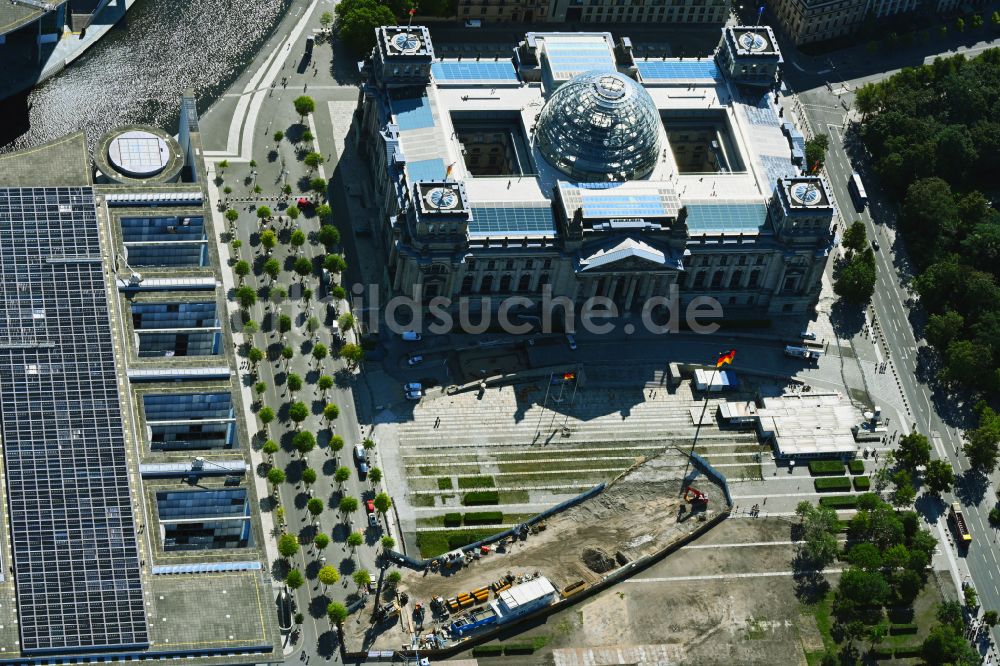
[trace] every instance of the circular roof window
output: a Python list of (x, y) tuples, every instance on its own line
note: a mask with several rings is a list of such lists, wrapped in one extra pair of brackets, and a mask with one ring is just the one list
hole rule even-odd
[(110, 141), (108, 152), (108, 157), (113, 167), (123, 174), (133, 177), (142, 178), (154, 176), (163, 170), (170, 160), (170, 151), (164, 139), (150, 132), (139, 130), (132, 130), (120, 134)]
[(416, 34), (410, 33), (401, 33), (394, 36), (391, 41), (394, 47), (400, 51), (405, 52), (412, 52), (417, 50), (420, 45), (420, 39)]
[(743, 49), (754, 52), (765, 51), (768, 47), (768, 40), (762, 34), (754, 32), (745, 32), (738, 36), (738, 42)]
[(822, 202), (823, 197), (822, 192), (818, 185), (814, 183), (800, 183), (794, 184), (791, 188), (791, 195), (793, 200), (800, 205), (810, 206), (814, 206)]
[(438, 187), (431, 190), (425, 195), (425, 199), (430, 206), (434, 208), (443, 210), (452, 209), (457, 206), (459, 199), (458, 195), (449, 188)]

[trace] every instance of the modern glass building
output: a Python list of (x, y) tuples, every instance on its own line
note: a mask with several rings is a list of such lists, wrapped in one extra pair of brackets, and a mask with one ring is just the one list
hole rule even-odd
[(132, 322), (137, 341), (139, 357), (193, 356), (217, 355), (221, 352), (222, 330), (216, 312), (216, 302), (177, 302), (173, 303), (151, 302), (131, 303)]
[(184, 217), (165, 216), (161, 217), (132, 217), (122, 216), (120, 220), (123, 244), (128, 263), (133, 266), (205, 266), (208, 259), (208, 250), (203, 218), (198, 216)]
[(232, 448), (236, 440), (236, 420), (231, 393), (164, 393), (160, 394), (143, 394), (142, 399), (146, 426), (150, 447), (155, 450), (173, 451), (184, 450), (225, 449)]
[(231, 489), (180, 491), (162, 491), (155, 494), (163, 548), (169, 551), (246, 548), (251, 544), (250, 506), (245, 488)]

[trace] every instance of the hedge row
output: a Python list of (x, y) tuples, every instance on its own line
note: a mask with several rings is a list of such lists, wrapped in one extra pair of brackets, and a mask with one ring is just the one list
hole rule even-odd
[(499, 505), (499, 493), (496, 491), (472, 491), (464, 494), (462, 502), (465, 506)]
[(452, 481), (450, 477), (442, 477), (437, 479), (437, 485), (439, 490), (449, 490), (453, 489)]
[(923, 655), (923, 650), (922, 645), (913, 645), (909, 646), (899, 646), (894, 648), (890, 646), (880, 647), (873, 652), (876, 659), (890, 659), (895, 658), (899, 659), (919, 657)]
[(489, 644), (485, 645), (481, 645), (475, 646), (472, 650), (472, 656), (499, 656), (503, 654), (503, 646), (496, 644)]
[(814, 479), (814, 486), (817, 492), (840, 491), (849, 491), (851, 488), (851, 479), (847, 477), (842, 476), (838, 477), (823, 477)]
[(846, 509), (856, 507), (858, 499), (856, 495), (840, 495), (834, 496), (821, 497), (819, 501), (820, 505), (832, 508)]
[(918, 630), (918, 625), (914, 624), (891, 624), (888, 633), (891, 635), (916, 634)]
[(870, 489), (870, 478), (866, 476), (859, 476), (853, 478), (853, 482), (855, 490), (860, 491), (866, 491)]
[(469, 530), (441, 531), (434, 531), (418, 532), (416, 537), (417, 545), (423, 558), (431, 558), (489, 537), (496, 533), (497, 529), (471, 529)]
[(477, 525), (486, 525), (501, 524), (503, 521), (503, 513), (499, 511), (490, 511), (488, 512), (473, 512), (464, 514), (464, 524), (468, 526)]
[(812, 460), (808, 465), (811, 475), (815, 476), (830, 475), (844, 475), (844, 462), (837, 460)]
[(852, 474), (864, 474), (865, 468), (863, 460), (853, 459), (848, 462), (848, 466), (849, 470)]
[(517, 642), (519, 643), (493, 644), (479, 645), (472, 649), (473, 656), (479, 656), (484, 657), (505, 655), (507, 656), (532, 654), (537, 648), (535, 642)]
[(458, 477), (458, 489), (491, 488), (495, 486), (493, 478), (488, 476), (480, 476), (476, 477)]
[(462, 520), (462, 514), (455, 512), (453, 513), (445, 513), (443, 521), (445, 527), (457, 527), (461, 526)]

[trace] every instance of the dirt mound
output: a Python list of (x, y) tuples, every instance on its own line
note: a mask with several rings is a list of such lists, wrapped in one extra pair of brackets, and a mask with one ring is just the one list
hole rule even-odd
[(617, 568), (617, 564), (614, 558), (610, 556), (607, 552), (599, 548), (588, 547), (584, 549), (581, 558), (586, 566), (595, 573), (602, 574)]

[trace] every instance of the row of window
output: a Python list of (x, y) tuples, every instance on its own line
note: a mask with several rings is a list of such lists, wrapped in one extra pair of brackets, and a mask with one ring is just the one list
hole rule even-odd
[[(494, 275), (484, 275), (478, 290), (474, 290), (475, 284), (475, 276), (467, 275), (462, 279), (461, 294), (482, 293), (493, 293)], [(513, 275), (505, 274), (500, 277), (498, 289), (499, 293), (509, 293), (513, 291)], [(524, 274), (518, 280), (516, 292), (527, 293), (531, 288), (531, 275)], [(550, 284), (550, 275), (543, 273), (539, 279), (535, 291), (541, 291), (545, 284)]]
[[(766, 255), (740, 255), (733, 257), (729, 255), (705, 256), (689, 256), (685, 257), (684, 266), (710, 266), (714, 265), (723, 266), (734, 265), (739, 266), (752, 265), (761, 266), (765, 264)], [(731, 262), (731, 258), (736, 260)]]
[[(706, 276), (710, 271), (699, 271), (689, 274), (688, 283), (692, 288), (700, 288), (705, 287)], [(742, 284), (744, 271), (740, 270), (736, 270), (731, 273), (729, 281), (726, 288), (731, 289), (737, 289), (744, 288)], [(725, 271), (718, 270), (713, 273), (709, 286), (712, 288), (721, 288), (725, 279)], [(754, 269), (750, 274), (745, 288), (752, 289), (758, 287), (760, 278), (762, 271), (758, 269)]]
[[(485, 270), (496, 270), (502, 262), (504, 270), (514, 270), (519, 267), (528, 270), (533, 269), (536, 265), (536, 260), (532, 259), (517, 260), (513, 259), (501, 260), (487, 260), (482, 262), (485, 266)], [(467, 260), (467, 268), (469, 272), (475, 271), (478, 267), (482, 267), (479, 261), (473, 259)], [(547, 270), (551, 269), (552, 263), (552, 258), (546, 258), (541, 260), (538, 260), (543, 270)]]
[[(720, 20), (725, 13), (720, 9), (714, 10), (706, 15), (706, 7), (699, 7), (696, 15), (694, 7), (667, 8), (663, 7), (655, 8), (639, 7), (636, 13), (636, 7), (619, 7), (615, 8), (608, 7), (607, 18), (611, 19), (624, 17), (630, 19), (652, 18), (656, 15), (660, 17), (666, 16), (672, 20), (675, 15), (680, 22), (710, 21)], [(590, 8), (585, 9), (584, 18), (600, 20), (604, 18), (605, 7), (597, 7), (596, 11)]]

